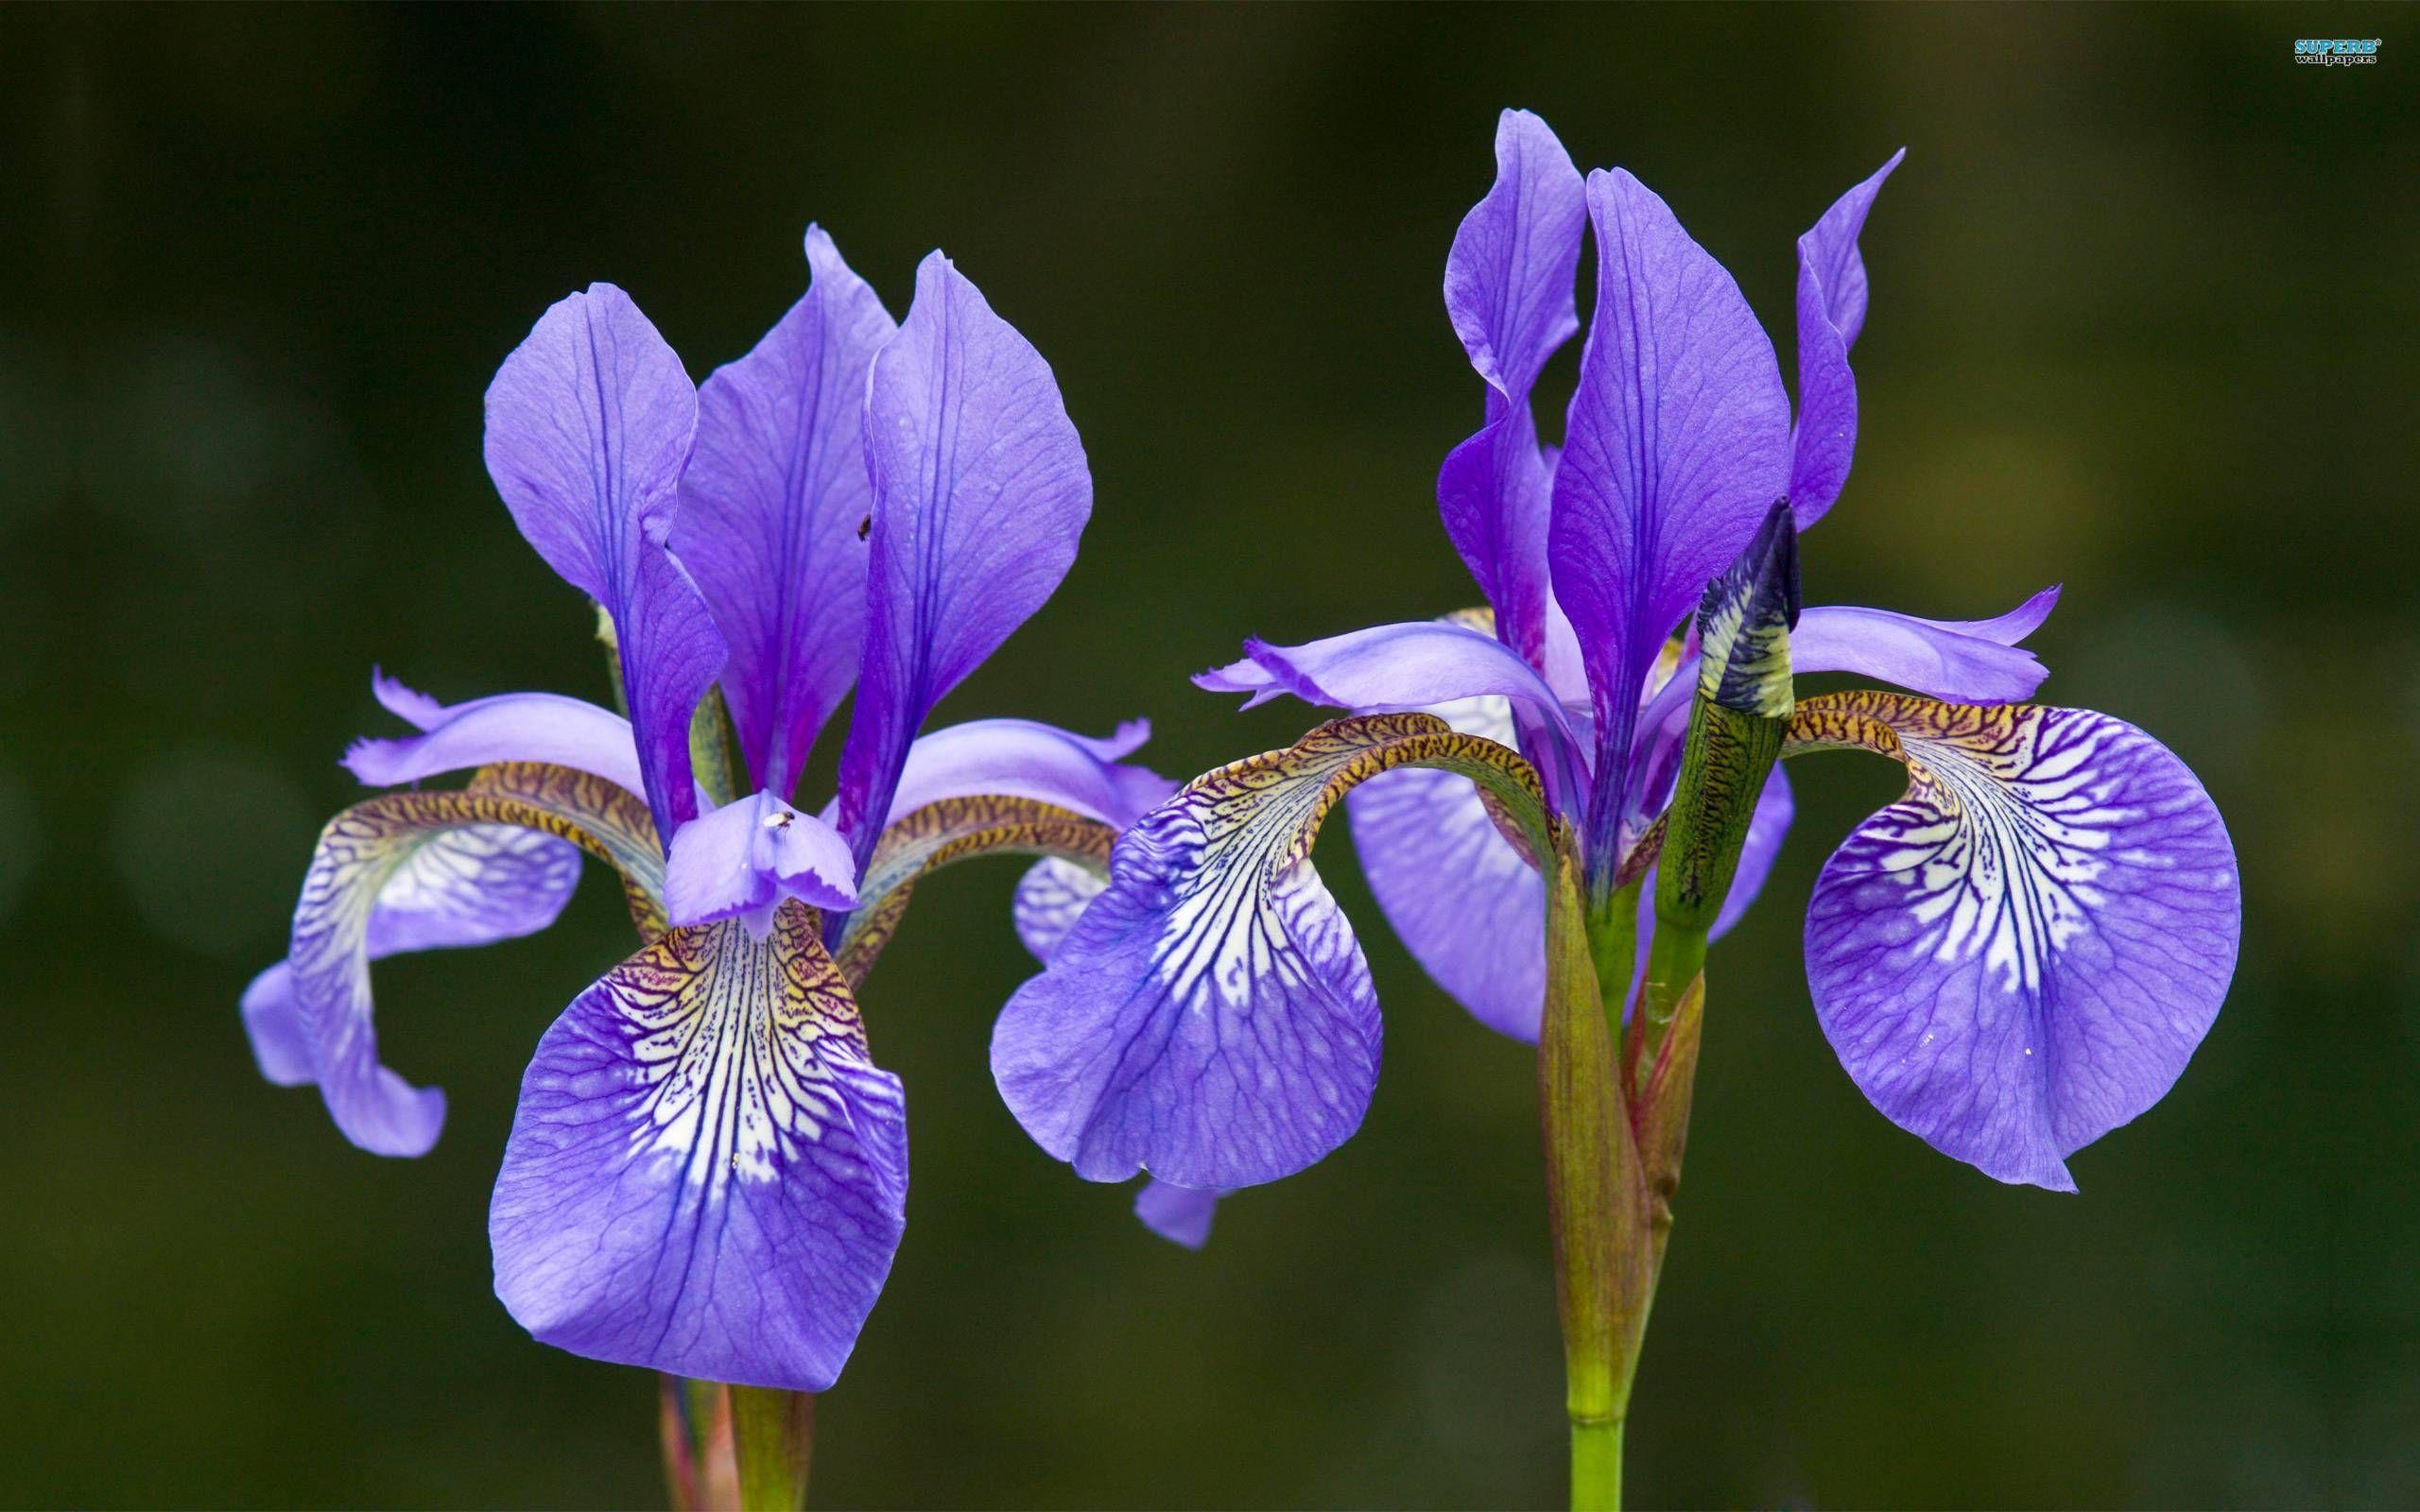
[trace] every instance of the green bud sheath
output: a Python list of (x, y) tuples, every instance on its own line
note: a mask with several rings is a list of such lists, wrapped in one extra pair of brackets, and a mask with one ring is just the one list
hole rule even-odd
[(1789, 636), (1801, 610), (1794, 524), (1787, 500), (1776, 501), (1748, 548), (1706, 589), (1698, 616), (1701, 664), (1699, 682), (1658, 866), (1655, 930), (1650, 946), (1639, 1058), (1634, 1073), (1641, 1089), (1650, 1081), (1683, 994), (1702, 973), (1708, 933), (1732, 885), (1755, 807), (1780, 749), (1793, 704)]

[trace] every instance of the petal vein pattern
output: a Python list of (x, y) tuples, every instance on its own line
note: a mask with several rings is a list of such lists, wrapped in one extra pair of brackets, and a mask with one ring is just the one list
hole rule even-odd
[(487, 768), (466, 791), (388, 793), (337, 815), (321, 833), (298, 902), (288, 954), (293, 1032), (307, 1054), (309, 1074), (291, 1077), (317, 1081), (337, 1127), (354, 1143), (376, 1154), (422, 1155), (435, 1143), (444, 1116), (443, 1093), (412, 1086), (378, 1061), (368, 965), (383, 941), (373, 937), (380, 902), (398, 882), (408, 889), (426, 883), (415, 868), (427, 846), (468, 844), (458, 836), (511, 826), (573, 842), (618, 868), (642, 934), (662, 931), (662, 913), (653, 899), (661, 885), (653, 830), (641, 800), (600, 778), (546, 766)]
[(2064, 1157), (2143, 1112), (2171, 1086), (2214, 1019), (2233, 970), (2240, 921), (2239, 884), (2231, 845), (2212, 801), (2185, 765), (2139, 729), (2095, 712), (2028, 706), (1974, 708), (1864, 692), (1809, 700), (1791, 729), (1795, 748), (1859, 747), (1897, 756), (1909, 767), (1908, 794), (1860, 825), (1826, 864), (1809, 906), (1805, 947), (1817, 1014), (1844, 1067), (1880, 1111), (1934, 1145), (2000, 1179), (2073, 1191)]
[(538, 1339), (592, 1358), (737, 1383), (821, 1391), (838, 1376), (887, 1275), (904, 1226), (907, 1170), (904, 1102), (898, 1079), (871, 1063), (856, 1005), (818, 940), (813, 914), (793, 900), (779, 909), (770, 939), (758, 943), (735, 921), (675, 930), (622, 964), (576, 1000), (544, 1038), (528, 1071), (490, 1214), (499, 1297)]
[(1398, 766), (1434, 762), (1485, 780), (1529, 822), (1545, 824), (1536, 776), (1516, 754), (1417, 713), (1354, 717), (1318, 728), (1293, 747), (1243, 761), (1198, 779), (1127, 832), (1113, 853), (1110, 886), (1074, 923), (1044, 973), (1023, 987), (1003, 1011), (993, 1040), (993, 1072), (1011, 1108), (1040, 1144), (1091, 1180), (1120, 1180), (1145, 1169), (1182, 1186), (1226, 1189), (1275, 1179), (1318, 1160), (1357, 1129), (1377, 1075), (1381, 1035), (1374, 991), (1357, 939), (1310, 863), (1311, 845), (1325, 816), (1354, 784)]

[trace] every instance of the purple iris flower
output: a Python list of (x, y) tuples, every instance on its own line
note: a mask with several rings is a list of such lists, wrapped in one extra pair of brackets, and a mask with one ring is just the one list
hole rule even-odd
[[(1447, 313), (1484, 387), (1484, 424), (1444, 460), (1438, 489), (1444, 525), (1490, 607), (1289, 646), (1248, 641), (1246, 659), (1197, 679), (1203, 687), (1375, 713), (1426, 711), (1461, 733), (1463, 756), (1518, 748), (1599, 910), (1650, 853), (1640, 847), (1671, 797), (1698, 675), (1697, 629), (1684, 619), (1784, 499), (1800, 528), (1821, 520), (1847, 481), (1858, 420), (1849, 352), (1865, 323), (1868, 288), (1858, 235), (1898, 155), (1835, 202), (1798, 241), (1795, 415), (1771, 343), (1731, 278), (1647, 187), (1621, 170), (1582, 175), (1541, 119), (1509, 111), (1498, 125), (1495, 184), (1462, 221), (1446, 264)], [(1806, 608), (1786, 638), (1795, 671), (1859, 673), (1916, 695), (1858, 694), (1804, 703), (1785, 752), (1859, 746), (1904, 763), (1908, 795), (1861, 824), (1823, 870), (1806, 920), (1806, 955), (1814, 1007), (1845, 1069), (1881, 1112), (1997, 1179), (2072, 1190), (2065, 1157), (2158, 1101), (2212, 1022), (2233, 969), (2240, 914), (2235, 860), (2219, 815), (2190, 771), (2141, 730), (2099, 713), (2024, 706), (2045, 671), (2019, 644), (2053, 608), (2053, 588), (1992, 619), (1944, 622), (1866, 608)], [(992, 1055), (1000, 1090), (1036, 1142), (1092, 1180), (1150, 1173), (1191, 1201), (1147, 1190), (1146, 1221), (1193, 1236), (1205, 1229), (1208, 1194), (1281, 1177), (1322, 1158), (1358, 1127), (1379, 1070), (1379, 1007), (1357, 940), (1309, 862), (1318, 823), (1346, 792), (1357, 848), (1381, 909), (1431, 976), (1491, 1028), (1534, 1041), (1547, 978), (1538, 850), (1508, 818), (1502, 765), (1430, 770), (1444, 744), (1399, 723), (1374, 733), (1350, 720), (1193, 782), (1120, 839), (1109, 886), (1000, 1015)], [(1579, 328), (1574, 285), (1584, 230), (1598, 253), (1594, 310), (1560, 449), (1540, 442), (1530, 399), (1543, 366)], [(1776, 765), (1762, 792), (1717, 935), (1753, 902), (1791, 823), (1791, 790)]]
[[(373, 1153), (418, 1156), (437, 1139), (445, 1103), (379, 1063), (367, 965), (381, 954), (507, 938), (545, 927), (564, 907), (584, 849), (616, 868), (646, 945), (575, 1000), (544, 1036), (527, 1069), (490, 1214), (497, 1293), (533, 1335), (577, 1353), (717, 1382), (821, 1391), (840, 1373), (901, 1241), (908, 1174), (902, 1086), (872, 1060), (854, 994), (923, 871), (964, 854), (1014, 850), (1046, 855), (1038, 880), (1104, 865), (1113, 830), (1162, 799), (1172, 785), (1123, 761), (1149, 734), (1138, 721), (1105, 741), (1012, 718), (919, 732), (931, 710), (1048, 598), (1072, 563), (1092, 500), (1086, 457), (1047, 364), (938, 251), (921, 265), (908, 318), (896, 324), (820, 229), (807, 231), (808, 290), (752, 352), (694, 387), (674, 352), (622, 291), (602, 284), (558, 302), (503, 365), (486, 397), (486, 461), (523, 535), (610, 623), (628, 715), (554, 694), (512, 694), (448, 707), (379, 676), (378, 698), (420, 733), (356, 744), (346, 765), (377, 787), (473, 770), (468, 788), (389, 793), (338, 815), (322, 835), (297, 911), (289, 957), (254, 980), (243, 1008), (263, 1072), (275, 1082), (318, 1085), (340, 1131)], [(810, 748), (853, 685), (856, 698), (836, 799), (816, 812), (793, 806)]]

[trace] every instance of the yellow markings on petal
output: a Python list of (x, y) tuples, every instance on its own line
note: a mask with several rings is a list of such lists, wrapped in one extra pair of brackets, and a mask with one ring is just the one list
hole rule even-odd
[(850, 1067), (869, 1065), (863, 1022), (848, 986), (822, 946), (814, 911), (791, 899), (777, 911), (769, 938), (758, 942), (735, 920), (673, 929), (641, 949), (600, 983), (624, 1022), (634, 1074), (645, 1094), (631, 1135), (633, 1154), (666, 1153), (680, 1160), (690, 1181), (717, 1192), (733, 1180), (775, 1180), (801, 1143), (813, 1143), (852, 1117), (837, 1076)]
[(1034, 799), (1003, 796), (950, 798), (917, 809), (884, 830), (860, 885), (861, 904), (852, 915), (836, 957), (841, 973), (852, 986), (860, 986), (905, 915), (917, 881), (927, 872), (959, 861), (991, 854), (1022, 854), (1061, 857), (1105, 875), (1116, 833), (1111, 826)]
[(521, 824), (566, 838), (614, 868), (624, 886), (626, 901), (642, 939), (652, 941), (669, 927), (662, 902), (664, 852), (646, 802), (620, 786), (590, 773), (557, 765), (515, 762), (479, 768), (460, 798), (503, 805), (521, 816), (493, 821)]
[(2031, 705), (1967, 706), (1900, 694), (1863, 690), (1809, 699), (1793, 715), (1784, 753), (1858, 747), (1898, 759), (1909, 772), (1909, 787), (1900, 801), (1867, 822), (1860, 833), (1884, 845), (1876, 857), (1878, 872), (1907, 889), (1910, 915), (1919, 926), (1939, 926), (1935, 954), (1945, 962), (1979, 954), (2011, 989), (2036, 990), (2046, 958), (2081, 932), (2102, 897), (2099, 886), (2112, 835), (2132, 815), (2115, 804), (2098, 761), (2118, 725), (2104, 720), (2045, 742), (2046, 720), (2066, 713)]

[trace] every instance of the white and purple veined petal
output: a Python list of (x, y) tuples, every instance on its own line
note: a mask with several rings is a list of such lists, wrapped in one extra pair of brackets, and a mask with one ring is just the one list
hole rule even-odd
[(1402, 765), (1441, 762), (1501, 784), (1538, 827), (1546, 822), (1535, 773), (1514, 753), (1415, 714), (1368, 716), (1323, 725), (1296, 745), (1204, 774), (1128, 829), (1112, 852), (1110, 883), (1059, 942), (1046, 971), (1014, 994), (995, 1024), (991, 1063), (1005, 1102), (1037, 1143), (1090, 1180), (1120, 1180), (1144, 1170), (1179, 1186), (1223, 1190), (1275, 1179), (1318, 1160), (1357, 1128), (1377, 1074), (1381, 1032), (1371, 977), (1353, 932), (1310, 863), (1311, 846), (1323, 816), (1353, 784)]
[(1444, 528), (1493, 607), (1505, 643), (1533, 662), (1542, 655), (1550, 593), (1546, 553), (1552, 473), (1538, 445), (1529, 396), (1541, 368), (1577, 330), (1575, 277), (1586, 211), (1583, 180), (1546, 123), (1529, 112), (1507, 110), (1500, 116), (1495, 136), (1496, 180), (1459, 227), (1445, 269), (1444, 297), (1449, 318), (1487, 391), (1484, 425), (1448, 456), (1439, 474), (1438, 494)]
[[(581, 858), (576, 846), (547, 834), (506, 825), (470, 827), (433, 833), (385, 877), (370, 908), (360, 948), (365, 962), (417, 951), (489, 944), (543, 931), (559, 918), (577, 885)], [(279, 1086), (302, 1086), (316, 1080), (312, 1041), (301, 1022), (290, 961), (282, 960), (256, 975), (241, 998), (241, 1015), (263, 1075)]]
[(1587, 198), (1599, 253), (1597, 301), (1553, 490), (1550, 552), (1554, 591), (1578, 637), (1595, 704), (1597, 760), (1588, 831), (1592, 873), (1610, 869), (1615, 836), (1632, 800), (1631, 744), (1645, 679), (1674, 625), (1749, 540), (1787, 483), (1789, 411), (1772, 347), (1729, 274), (1686, 234), (1665, 203), (1624, 171), (1591, 175)]
[(383, 794), (338, 814), (321, 831), (298, 902), (285, 971), (266, 973), (248, 990), (245, 1007), (264, 1070), (273, 1080), (316, 1082), (338, 1129), (355, 1144), (377, 1155), (418, 1156), (431, 1147), (443, 1123), (444, 1098), (436, 1089), (416, 1088), (379, 1060), (369, 966), (373, 956), (443, 945), (479, 943), (531, 932), (555, 917), (571, 886), (559, 842), (574, 840), (615, 864), (637, 900), (651, 899), (662, 885), (658, 846), (642, 800), (593, 775), (534, 765), (482, 773), (470, 789)]
[(587, 1357), (735, 1383), (820, 1392), (837, 1380), (886, 1279), (903, 1229), (908, 1158), (901, 1084), (869, 1059), (860, 1018), (806, 908), (785, 903), (769, 940), (755, 941), (735, 921), (675, 931), (622, 964), (576, 1000), (544, 1037), (527, 1072), (490, 1212), (497, 1296), (539, 1340)]
[(1906, 156), (1903, 147), (1872, 175), (1843, 195), (1799, 241), (1796, 294), (1799, 411), (1792, 432), (1789, 494), (1801, 529), (1810, 526), (1833, 505), (1846, 480), (1853, 460), (1858, 422), (1857, 390), (1848, 354), (1862, 328), (1868, 301), (1868, 280), (1858, 243), (1860, 229), (1883, 182)]
[(1823, 868), (1806, 918), (1805, 953), (1817, 1014), (1844, 1068), (1880, 1112), (1942, 1151), (2002, 1180), (2073, 1191), (2065, 1158), (2147, 1109), (2168, 1091), (2214, 1021), (2235, 966), (2240, 921), (2239, 876), (2223, 823), (2201, 784), (2177, 758), (2138, 728), (2097, 712), (2025, 706), (1974, 710), (1879, 693), (1810, 701), (1792, 727), (1793, 744), (1897, 747), (1910, 776), (1907, 796), (1862, 823)]
[[(1108, 886), (1108, 879), (1062, 857), (1046, 857), (1030, 868), (1016, 889), (1013, 919), (1020, 940), (1046, 967), (1083, 910)], [(1186, 1248), (1199, 1249), (1207, 1242), (1221, 1192), (1183, 1188), (1154, 1178), (1146, 1181), (1133, 1201), (1134, 1215), (1151, 1231)]]
[(1047, 600), (1073, 562), (1093, 499), (1086, 457), (1047, 363), (938, 251), (919, 266), (915, 300), (897, 335), (873, 361), (864, 434), (873, 493), (865, 650), (852, 725), (840, 768), (838, 823), (862, 866), (879, 838), (908, 748), (930, 709)]
[(778, 904), (792, 897), (815, 908), (847, 910), (858, 902), (853, 858), (845, 842), (824, 819), (801, 813), (769, 792), (761, 792), (724, 805), (687, 823), (673, 839), (665, 869), (666, 911), (675, 925), (696, 925), (737, 917), (759, 941), (769, 935)]
[(1243, 792), (1201, 796), (1190, 789), (1132, 826), (1115, 848), (1111, 885), (1076, 919), (1046, 970), (1013, 995), (996, 1023), (991, 1053), (994, 1077), (1013, 1114), (1042, 1147), (1089, 1180), (1119, 1181), (1145, 1170), (1187, 1186), (1231, 1187), (1275, 1179), (1314, 1162), (1357, 1130), (1377, 1075), (1381, 1032), (1374, 989), (1353, 931), (1305, 857), (1288, 858), (1291, 836), (1277, 815), (1260, 823), (1233, 812)]
[(1012, 922), (1020, 941), (1046, 967), (1082, 912), (1108, 886), (1108, 879), (1074, 862), (1053, 856), (1039, 860), (1022, 876), (1012, 900)]
[(701, 591), (730, 652), (719, 681), (754, 784), (787, 799), (821, 729), (856, 679), (863, 648), (872, 489), (863, 450), (866, 383), (873, 358), (897, 329), (872, 287), (848, 267), (828, 234), (812, 225), (804, 235), (810, 287), (747, 355), (716, 370), (700, 389), (696, 450), (681, 481), (682, 510), (670, 544)]
[(657, 829), (666, 838), (697, 812), (688, 741), (691, 714), (725, 662), (725, 646), (695, 585), (666, 547), (678, 513), (678, 482), (690, 455), (698, 414), (697, 395), (676, 354), (622, 290), (601, 283), (555, 303), (500, 368), (486, 395), (485, 454), (490, 473), (526, 539), (564, 579), (604, 607), (613, 621), (640, 765)]

